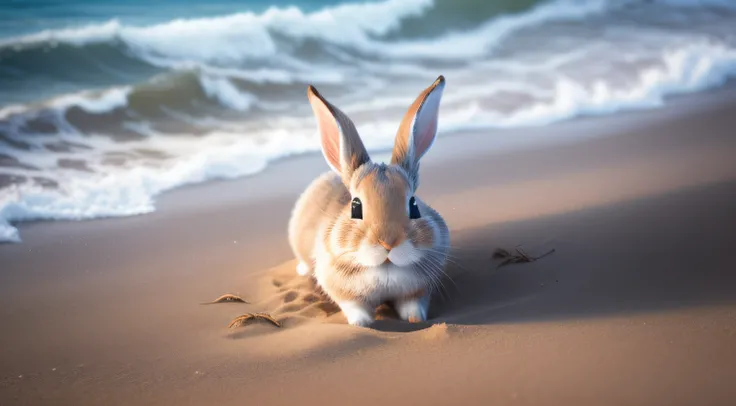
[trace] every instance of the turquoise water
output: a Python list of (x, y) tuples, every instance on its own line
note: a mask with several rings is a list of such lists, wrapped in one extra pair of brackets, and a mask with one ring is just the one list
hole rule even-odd
[(285, 0), (208, 1), (196, 0), (139, 0), (111, 1), (89, 0), (85, 1), (43, 0), (5, 0), (0, 3), (0, 38), (29, 34), (44, 30), (69, 28), (82, 25), (103, 23), (112, 19), (117, 19), (125, 24), (136, 25), (149, 25), (171, 20), (221, 16), (234, 13), (249, 11), (259, 13), (271, 7), (279, 7), (298, 6), (301, 10), (309, 11), (339, 3), (339, 1), (321, 0), (301, 0), (297, 2)]

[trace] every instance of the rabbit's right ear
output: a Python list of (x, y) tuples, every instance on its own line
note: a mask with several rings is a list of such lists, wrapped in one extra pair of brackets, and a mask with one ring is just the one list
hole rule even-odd
[(311, 84), (308, 88), (308, 97), (317, 120), (320, 136), (322, 152), (328, 164), (336, 173), (340, 174), (345, 183), (349, 184), (352, 174), (359, 167), (370, 160), (369, 156), (352, 121), (344, 113), (324, 99)]
[(436, 138), (438, 127), (438, 119), (440, 102), (445, 84), (445, 78), (441, 75), (419, 95), (404, 116), (398, 130), (392, 154), (392, 164), (402, 166), (413, 181), (415, 188), (418, 184), (418, 174), (419, 160), (429, 149)]

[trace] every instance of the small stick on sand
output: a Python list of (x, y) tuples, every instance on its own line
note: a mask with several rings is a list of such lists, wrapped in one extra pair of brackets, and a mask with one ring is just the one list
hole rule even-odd
[(249, 302), (246, 301), (240, 297), (232, 294), (225, 294), (210, 302), (200, 303), (203, 305), (215, 304), (220, 303), (244, 303), (248, 304)]
[(237, 317), (231, 321), (228, 327), (231, 328), (244, 326), (250, 321), (256, 321), (260, 320), (269, 322), (275, 326), (280, 328), (282, 326), (280, 322), (275, 319), (270, 315), (265, 313), (247, 313)]
[(519, 255), (520, 255), (524, 258), (525, 262), (530, 262), (534, 261), (534, 259), (528, 255), (524, 249), (520, 246), (517, 246), (515, 249)]
[(517, 255), (512, 254), (506, 250), (501, 248), (496, 249), (493, 254), (493, 259), (503, 259), (504, 261), (500, 263), (497, 267), (497, 269), (505, 265), (517, 263), (524, 263), (533, 262), (553, 253), (556, 249), (552, 249), (544, 254), (538, 257), (533, 257), (527, 254), (525, 250), (521, 246), (517, 246), (515, 249), (517, 253)]

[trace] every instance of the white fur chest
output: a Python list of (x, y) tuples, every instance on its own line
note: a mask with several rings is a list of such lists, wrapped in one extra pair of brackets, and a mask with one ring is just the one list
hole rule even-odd
[(363, 301), (377, 304), (387, 300), (396, 299), (415, 294), (419, 291), (426, 288), (426, 281), (410, 268), (401, 267), (391, 264), (368, 268), (363, 271), (350, 275), (341, 276), (327, 263), (322, 263), (318, 260), (315, 269), (315, 276), (318, 282), (328, 294), (332, 295), (331, 291), (337, 291), (347, 293), (355, 296)]

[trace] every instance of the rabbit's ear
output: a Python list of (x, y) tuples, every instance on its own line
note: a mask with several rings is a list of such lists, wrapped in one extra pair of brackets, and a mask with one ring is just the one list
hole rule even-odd
[(331, 169), (342, 176), (344, 182), (348, 184), (354, 171), (363, 164), (370, 160), (369, 156), (352, 121), (344, 113), (324, 99), (312, 85), (308, 87), (308, 97), (317, 120), (320, 136), (322, 152)]
[(438, 116), (440, 102), (445, 83), (445, 78), (441, 74), (431, 86), (427, 88), (418, 96), (405, 115), (398, 130), (392, 155), (391, 163), (402, 166), (413, 178), (417, 178), (419, 160), (432, 145), (436, 137), (438, 126)]

